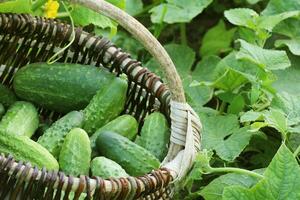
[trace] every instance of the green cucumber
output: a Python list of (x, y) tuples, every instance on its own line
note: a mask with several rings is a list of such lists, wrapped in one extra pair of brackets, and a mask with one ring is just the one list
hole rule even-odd
[(119, 164), (124, 168), (126, 172), (133, 176), (138, 176), (143, 175), (150, 172), (151, 170), (159, 168), (160, 164), (159, 160), (147, 150), (131, 141), (127, 138), (116, 133), (107, 131), (102, 133), (98, 136), (96, 143), (98, 151), (104, 156), (112, 160), (113, 160)]
[(111, 121), (96, 131), (90, 138), (92, 151), (95, 153), (93, 153), (94, 155), (97, 150), (96, 147), (96, 140), (99, 135), (100, 134), (105, 131), (112, 131), (124, 136), (131, 140), (133, 140), (135, 137), (138, 131), (138, 124), (136, 120), (133, 116), (129, 115), (122, 115)]
[(141, 130), (141, 135), (136, 141), (137, 144), (143, 147), (148, 150), (160, 160), (163, 160), (167, 153), (169, 140), (170, 138), (170, 131), (167, 120), (164, 115), (158, 112), (154, 112), (146, 117), (144, 123), (144, 124)]
[(14, 78), (13, 87), (18, 97), (27, 100), (45, 108), (62, 113), (67, 113), (73, 110), (77, 110), (84, 109), (92, 98), (100, 88), (108, 86), (112, 80), (116, 78), (114, 75), (104, 69), (86, 65), (73, 64), (55, 63), (51, 65), (44, 63), (33, 63), (35, 64), (30, 64), (22, 68), (16, 73)]
[(11, 155), (18, 161), (30, 162), (33, 166), (37, 166), (40, 169), (44, 167), (49, 170), (58, 170), (59, 166), (57, 160), (43, 147), (29, 138), (25, 136), (21, 136), (12, 134), (6, 134), (5, 132), (1, 131), (0, 132), (0, 153), (4, 153), (6, 155)]
[(39, 123), (39, 118), (38, 113), (35, 107), (30, 103), (29, 102), (17, 101), (11, 106), (3, 117), (0, 123), (0, 130), (8, 134), (23, 135), (29, 137), (30, 137), (34, 134), (38, 127)]
[(108, 85), (110, 86), (102, 87), (92, 99), (88, 106), (84, 109), (85, 119), (83, 127), (88, 133), (90, 136), (97, 130), (107, 123), (115, 118), (123, 111), (126, 99), (126, 94), (128, 85), (126, 80), (122, 78), (116, 78)]
[(38, 143), (45, 147), (54, 157), (58, 158), (62, 146), (66, 135), (74, 128), (80, 128), (82, 125), (84, 117), (83, 113), (78, 111), (72, 111), (52, 124), (38, 140)]
[(91, 163), (91, 167), (92, 175), (94, 176), (98, 176), (104, 179), (112, 178), (116, 178), (127, 177), (129, 176), (123, 168), (117, 163), (107, 158), (103, 157), (97, 157), (93, 159)]
[(91, 156), (90, 140), (86, 132), (82, 129), (78, 128), (73, 128), (67, 135), (63, 144), (59, 157), (59, 161), (60, 169), (68, 175), (76, 176), (83, 175), (88, 175), (90, 166)]
[(0, 84), (0, 103), (1, 103), (7, 108), (13, 104), (17, 99), (14, 93), (6, 87), (4, 85)]

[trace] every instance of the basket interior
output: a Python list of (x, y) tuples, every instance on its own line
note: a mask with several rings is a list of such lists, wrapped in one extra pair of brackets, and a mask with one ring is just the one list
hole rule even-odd
[[(57, 62), (82, 64), (105, 68), (117, 76), (123, 73), (127, 74), (129, 87), (128, 87), (126, 104), (122, 114), (129, 114), (135, 117), (141, 125), (145, 116), (156, 110), (162, 112), (169, 120), (168, 109), (168, 103), (169, 95), (163, 83), (156, 94), (149, 87), (149, 81), (162, 81), (155, 75), (144, 68), (136, 74), (132, 74), (136, 67), (141, 66), (141, 62), (131, 59), (129, 54), (125, 53), (119, 48), (118, 48), (107, 39), (84, 32), (79, 28), (75, 28), (75, 41), (60, 55), (60, 59)], [(57, 52), (68, 44), (71, 39), (72, 33), (72, 28), (68, 25), (55, 20), (48, 19), (26, 15), (0, 14), (0, 82), (11, 88), (12, 81), (15, 73), (22, 67), (30, 63), (45, 62)], [(55, 120), (62, 114), (53, 112), (50, 110), (39, 108), (39, 112), (42, 119), (47, 120)], [(120, 66), (125, 60), (129, 62), (122, 69)], [(163, 92), (166, 95), (162, 96)]]
[[(118, 48), (108, 40), (85, 32), (79, 28), (75, 28), (75, 40), (63, 53), (57, 62), (86, 64), (104, 68), (117, 76), (123, 73), (127, 74), (129, 87), (128, 87), (126, 104), (122, 114), (129, 114), (135, 117), (141, 126), (145, 117), (150, 113), (154, 111), (159, 111), (165, 115), (168, 120), (170, 120), (169, 109), (170, 93), (159, 77), (152, 73), (147, 69), (141, 67), (141, 63), (130, 58), (130, 55)], [(71, 39), (72, 33), (72, 28), (68, 25), (56, 20), (34, 17), (24, 14), (20, 15), (14, 14), (0, 14), (0, 82), (7, 86), (11, 87), (14, 74), (22, 67), (30, 63), (45, 62), (57, 52), (68, 44)], [(116, 187), (114, 194), (122, 198), (123, 192), (144, 199), (157, 199), (157, 197), (166, 197), (162, 199), (168, 199), (170, 191), (167, 187), (171, 179), (168, 169), (158, 169), (145, 176), (139, 177), (132, 177), (122, 180), (106, 180), (110, 183), (113, 183)], [(66, 178), (67, 177), (59, 172), (50, 172), (42, 171), (38, 172), (37, 168), (33, 168), (29, 165), (21, 162), (15, 163), (11, 157), (5, 158), (0, 155), (0, 186), (9, 179), (4, 191), (0, 197), (11, 191), (13, 195), (17, 196), (20, 190), (22, 195), (29, 194), (21, 189), (25, 184), (23, 178), (19, 179), (13, 177), (21, 171), (24, 176), (30, 172), (33, 181), (38, 174), (47, 178), (44, 180), (40, 179), (41, 183), (44, 181), (54, 185), (55, 181)], [(56, 113), (50, 110), (39, 108), (40, 117), (45, 120), (55, 120), (61, 116), (61, 113)], [(93, 180), (97, 182), (97, 178), (84, 177), (77, 180), (77, 184), (86, 184), (79, 192), (79, 196), (83, 192), (83, 188), (89, 193), (89, 181)], [(37, 188), (41, 187), (43, 192), (48, 187), (46, 196), (53, 194), (52, 186), (43, 185), (36, 181)], [(105, 187), (104, 190), (100, 184), (108, 183), (103, 180), (99, 180), (100, 194), (105, 193)], [(128, 185), (131, 184), (138, 184), (133, 194)], [(67, 179), (71, 189), (73, 177), (68, 177)], [(9, 175), (10, 168), (15, 174)], [(42, 195), (36, 199), (46, 197)], [(121, 194), (117, 188), (122, 190)], [(1, 170), (6, 168), (6, 172)], [(32, 187), (27, 185), (27, 189)]]

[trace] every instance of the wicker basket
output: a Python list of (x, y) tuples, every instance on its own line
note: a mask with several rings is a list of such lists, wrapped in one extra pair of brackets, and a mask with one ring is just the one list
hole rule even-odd
[[(87, 64), (107, 68), (117, 76), (121, 73), (127, 74), (129, 87), (127, 94), (127, 102), (123, 112), (133, 115), (139, 122), (143, 122), (146, 115), (156, 110), (162, 112), (170, 121), (172, 131), (168, 155), (163, 162), (161, 168), (143, 176), (105, 180), (98, 177), (90, 177), (84, 176), (76, 177), (66, 176), (61, 172), (41, 170), (21, 161), (17, 162), (10, 156), (0, 156), (0, 199), (69, 199), (72, 195), (72, 199), (79, 199), (84, 192), (87, 199), (171, 199), (173, 186), (176, 182), (184, 177), (192, 165), (196, 153), (200, 148), (200, 134), (201, 124), (199, 119), (190, 106), (186, 104), (180, 79), (172, 62), (163, 48), (143, 26), (124, 12), (102, 0), (75, 1), (110, 17), (115, 20), (135, 36), (158, 61), (167, 76), (169, 89), (162, 83), (161, 79), (147, 69), (142, 67), (140, 62), (131, 59), (130, 55), (115, 46), (109, 40), (84, 32), (79, 27), (75, 29), (75, 41), (62, 54), (59, 62)], [(0, 64), (1, 68), (0, 79), (3, 84), (11, 86), (14, 73), (23, 66), (29, 63), (44, 62), (66, 45), (74, 35), (70, 26), (55, 20), (16, 14), (0, 14)], [(54, 113), (48, 110), (40, 109), (40, 115), (45, 116), (59, 117), (59, 113)]]

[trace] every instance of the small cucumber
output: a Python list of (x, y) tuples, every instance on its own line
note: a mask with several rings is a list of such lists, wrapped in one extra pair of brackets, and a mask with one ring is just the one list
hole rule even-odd
[(81, 128), (84, 117), (83, 113), (81, 112), (76, 111), (72, 111), (52, 124), (38, 140), (38, 143), (45, 147), (54, 157), (58, 158), (62, 146), (66, 135), (74, 128)]
[(6, 87), (4, 85), (0, 84), (0, 103), (1, 103), (7, 108), (11, 106), (17, 99), (14, 93)]
[(124, 108), (125, 103), (126, 99), (126, 95), (128, 84), (127, 86), (127, 81), (122, 78), (116, 78), (108, 85), (110, 86), (102, 87), (92, 99), (88, 106), (84, 109), (85, 119), (83, 129), (87, 131), (90, 136), (97, 130), (110, 121), (115, 118), (121, 113)]
[(11, 106), (3, 117), (0, 123), (0, 130), (8, 134), (23, 135), (29, 137), (31, 137), (37, 129), (39, 124), (39, 118), (38, 113), (36, 109), (33, 104), (29, 103), (30, 102), (17, 101)]
[(91, 163), (91, 167), (92, 175), (94, 176), (98, 176), (104, 179), (112, 178), (116, 178), (127, 177), (129, 176), (123, 168), (117, 163), (111, 160), (104, 157), (97, 157), (93, 159)]
[(58, 170), (59, 166), (57, 160), (43, 147), (26, 136), (22, 136), (11, 134), (6, 134), (5, 132), (1, 131), (0, 132), (0, 153), (5, 153), (3, 154), (7, 155), (11, 154), (16, 160), (29, 162), (34, 166), (36, 166), (40, 168), (44, 167), (49, 170)]
[(64, 114), (74, 110), (84, 109), (100, 88), (106, 87), (110, 84), (111, 80), (115, 79), (115, 75), (102, 68), (86, 65), (63, 63), (54, 63), (50, 65), (46, 63), (33, 63), (21, 68), (15, 75), (13, 85), (14, 90), (18, 97), (27, 100), (47, 109), (56, 111)]
[(148, 150), (160, 160), (163, 160), (167, 153), (169, 140), (170, 138), (170, 131), (169, 129), (167, 120), (164, 115), (158, 112), (154, 112), (146, 117), (144, 123), (144, 124), (141, 130), (141, 135), (136, 141), (137, 144), (143, 147)]
[(101, 133), (98, 137), (96, 142), (98, 151), (104, 156), (112, 160), (113, 160), (119, 164), (124, 168), (126, 172), (133, 176), (138, 176), (143, 175), (150, 172), (151, 170), (156, 169), (160, 166), (159, 160), (147, 150), (131, 141), (127, 138), (116, 133), (108, 131)]
[(82, 129), (78, 128), (73, 128), (67, 135), (63, 144), (59, 157), (59, 163), (61, 170), (65, 172), (68, 175), (78, 176), (81, 175), (88, 175), (90, 166), (91, 156), (90, 140), (86, 132)]
[(95, 152), (97, 151), (96, 146), (96, 140), (99, 135), (100, 134), (105, 131), (112, 131), (124, 136), (131, 140), (133, 140), (135, 137), (138, 131), (138, 124), (136, 120), (133, 116), (129, 115), (122, 115), (111, 121), (96, 131), (90, 138), (91, 143), (92, 151)]

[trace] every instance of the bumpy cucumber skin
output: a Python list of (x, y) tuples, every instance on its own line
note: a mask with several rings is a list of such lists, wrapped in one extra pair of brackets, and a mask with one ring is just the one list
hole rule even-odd
[(13, 87), (18, 97), (27, 100), (45, 108), (62, 113), (67, 113), (73, 110), (80, 110), (85, 108), (93, 97), (101, 87), (106, 87), (115, 77), (114, 75), (104, 69), (91, 66), (75, 64), (53, 63), (55, 64), (50, 65), (43, 63), (37, 63), (33, 64), (30, 64), (22, 68), (16, 73), (14, 78)]
[(94, 155), (97, 151), (96, 144), (96, 140), (99, 135), (100, 134), (105, 131), (112, 131), (121, 135), (128, 138), (128, 139), (133, 140), (135, 137), (138, 131), (138, 124), (136, 120), (133, 116), (129, 115), (123, 115), (116, 118), (105, 125), (96, 131), (90, 138), (92, 151), (95, 152)]
[(88, 175), (90, 166), (91, 156), (90, 140), (87, 134), (83, 129), (79, 128), (73, 128), (67, 135), (63, 144), (59, 157), (59, 161), (60, 169), (68, 175), (78, 176), (81, 175)]
[(49, 170), (58, 170), (59, 166), (57, 160), (43, 147), (29, 138), (25, 136), (21, 136), (12, 134), (6, 134), (5, 132), (1, 131), (0, 132), (0, 153), (4, 153), (6, 155), (11, 154), (16, 160), (20, 161), (29, 162), (34, 166), (36, 166), (41, 169), (43, 167), (44, 167)]
[(147, 150), (138, 145), (131, 141), (127, 138), (113, 132), (106, 131), (99, 135), (96, 142), (98, 150), (102, 155), (112, 160), (113, 160), (119, 164), (124, 168), (126, 172), (133, 176), (138, 176), (143, 175), (150, 172), (151, 170), (159, 168), (160, 163), (158, 159)]
[(141, 130), (141, 135), (136, 141), (137, 144), (143, 147), (148, 150), (160, 160), (163, 160), (167, 153), (167, 146), (169, 142), (170, 136), (170, 130), (168, 126), (168, 123), (164, 115), (158, 112), (154, 112), (146, 117), (144, 123), (144, 124)]
[(80, 128), (82, 125), (84, 119), (84, 115), (82, 112), (76, 111), (72, 111), (67, 114), (52, 124), (38, 140), (38, 143), (45, 147), (55, 158), (58, 158), (66, 135), (74, 128)]
[(126, 97), (127, 88), (128, 86), (127, 81), (121, 78), (115, 78), (108, 87), (102, 87), (92, 99), (88, 106), (84, 109), (85, 119), (83, 129), (86, 130), (89, 135), (92, 135), (97, 130), (107, 123), (115, 118), (121, 113), (124, 108)]
[(37, 129), (39, 124), (39, 118), (38, 113), (34, 105), (28, 102), (21, 101), (17, 101), (11, 106), (3, 117), (0, 123), (0, 130), (8, 134), (22, 135), (24, 136), (31, 137)]
[(0, 84), (0, 103), (1, 103), (7, 108), (12, 105), (16, 100), (17, 102), (17, 99), (14, 93), (6, 87), (4, 85)]
[(97, 157), (93, 159), (91, 163), (91, 167), (92, 175), (94, 176), (98, 176), (104, 179), (112, 178), (116, 178), (127, 177), (129, 176), (123, 168), (117, 163), (112, 160), (109, 159), (104, 157)]

